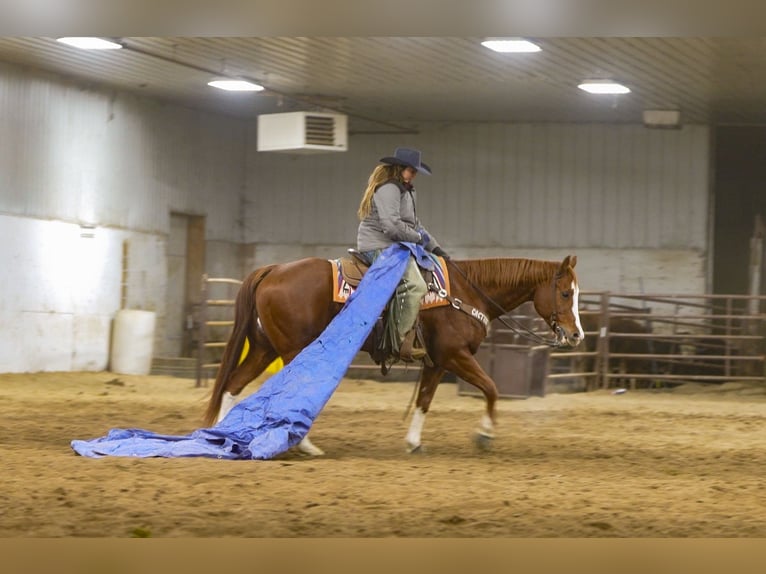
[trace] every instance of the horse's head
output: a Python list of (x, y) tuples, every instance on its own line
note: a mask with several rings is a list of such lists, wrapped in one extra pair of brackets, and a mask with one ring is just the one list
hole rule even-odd
[(541, 284), (534, 293), (534, 305), (539, 315), (544, 318), (555, 335), (557, 343), (561, 345), (577, 346), (584, 339), (584, 333), (581, 325), (578, 308), (579, 288), (576, 274), (574, 270), (577, 260), (576, 256), (567, 256), (561, 263), (551, 281)]

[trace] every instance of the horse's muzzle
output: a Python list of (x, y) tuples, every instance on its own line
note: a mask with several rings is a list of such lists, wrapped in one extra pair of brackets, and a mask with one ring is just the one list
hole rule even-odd
[(563, 346), (576, 347), (582, 342), (583, 338), (582, 334), (577, 330), (569, 333), (557, 323), (554, 329), (556, 337), (556, 342), (557, 346), (561, 347)]

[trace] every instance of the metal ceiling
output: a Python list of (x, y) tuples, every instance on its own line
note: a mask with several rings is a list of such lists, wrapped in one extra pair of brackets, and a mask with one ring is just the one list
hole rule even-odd
[[(502, 121), (519, 122), (602, 122), (639, 123), (644, 109), (680, 109), (683, 123), (730, 124), (766, 124), (766, 38), (638, 37), (531, 38), (543, 51), (529, 54), (499, 54), (482, 47), (480, 37), (120, 37), (124, 49), (104, 52), (84, 51), (58, 43), (52, 38), (0, 37), (0, 60), (56, 73), (91, 85), (116, 88), (193, 107), (241, 117), (292, 110), (337, 111), (349, 115), (351, 133), (413, 131), (426, 122)], [(252, 79), (267, 88), (259, 93), (226, 93), (206, 86), (208, 80), (217, 75)], [(578, 83), (589, 78), (611, 78), (628, 86), (632, 93), (619, 96), (592, 96), (576, 88)]]

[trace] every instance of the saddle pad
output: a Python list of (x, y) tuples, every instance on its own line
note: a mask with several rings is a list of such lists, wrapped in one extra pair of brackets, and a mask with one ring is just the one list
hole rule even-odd
[[(340, 266), (340, 259), (329, 260), (332, 266), (333, 288), (333, 301), (339, 303), (345, 303), (354, 291), (354, 287), (344, 280)], [(438, 287), (438, 289), (445, 289), (448, 294), (451, 294), (449, 282), (449, 273), (446, 266), (445, 260), (441, 257), (428, 253), (429, 256), (435, 263), (433, 271), (433, 281)], [(440, 306), (449, 305), (447, 299), (439, 297), (436, 292), (429, 290), (421, 301), (421, 310), (427, 309)]]

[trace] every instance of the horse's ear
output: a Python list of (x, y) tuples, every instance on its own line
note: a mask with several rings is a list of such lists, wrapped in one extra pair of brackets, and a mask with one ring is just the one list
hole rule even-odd
[(567, 255), (562, 262), (558, 271), (558, 275), (562, 275), (567, 272), (567, 269), (571, 267), (572, 269), (576, 265), (577, 257), (573, 255)]

